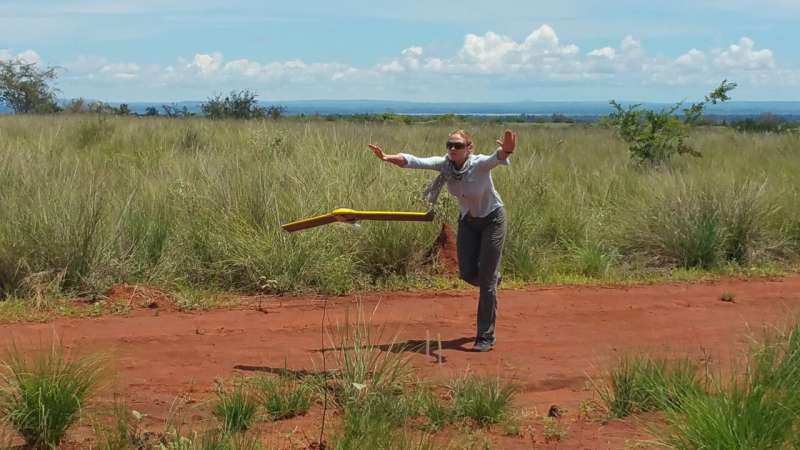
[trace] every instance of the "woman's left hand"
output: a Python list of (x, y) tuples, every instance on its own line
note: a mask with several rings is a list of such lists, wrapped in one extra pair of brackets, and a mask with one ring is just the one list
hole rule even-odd
[(515, 150), (517, 134), (512, 132), (510, 129), (506, 129), (503, 136), (502, 140), (498, 139), (496, 142), (499, 146), (498, 150), (503, 152), (503, 159), (511, 154)]

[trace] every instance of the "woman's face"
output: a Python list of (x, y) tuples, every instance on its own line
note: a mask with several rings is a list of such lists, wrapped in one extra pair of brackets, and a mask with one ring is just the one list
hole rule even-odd
[(458, 134), (448, 136), (447, 148), (449, 159), (455, 163), (458, 166), (463, 165), (472, 149), (472, 144), (467, 144), (466, 140)]

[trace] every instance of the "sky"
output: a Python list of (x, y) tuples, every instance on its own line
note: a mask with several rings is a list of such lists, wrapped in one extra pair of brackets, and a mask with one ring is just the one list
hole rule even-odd
[(0, 60), (18, 59), (58, 69), (57, 87), (62, 98), (82, 98), (116, 102), (205, 100), (214, 95), (246, 89), (256, 92), (263, 101), (364, 99), (436, 102), (580, 101), (608, 100), (670, 102), (700, 98), (726, 79), (739, 85), (732, 93), (733, 100), (800, 101), (800, 0), (597, 0), (463, 0), (456, 2), (429, 0), (376, 1), (364, 0), (247, 1), (243, 0), (0, 0)]

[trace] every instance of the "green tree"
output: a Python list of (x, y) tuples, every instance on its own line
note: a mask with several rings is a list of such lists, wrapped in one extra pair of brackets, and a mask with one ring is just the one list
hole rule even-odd
[(256, 100), (257, 94), (248, 90), (243, 90), (239, 92), (233, 91), (223, 98), (220, 94), (209, 98), (208, 101), (201, 106), (203, 112), (209, 119), (248, 119), (263, 118), (268, 115), (274, 118), (279, 117), (283, 111), (283, 107), (270, 107), (269, 111), (264, 108), (259, 106)]
[(8, 105), (17, 113), (51, 113), (59, 110), (56, 100), (57, 90), (50, 86), (50, 82), (56, 78), (56, 68), (41, 69), (34, 63), (28, 63), (18, 60), (10, 60), (8, 61), (0, 61), (0, 101)]
[(674, 114), (684, 105), (682, 101), (669, 108), (661, 111), (639, 110), (640, 105), (634, 105), (624, 108), (620, 104), (613, 100), (609, 102), (615, 110), (609, 116), (610, 123), (617, 128), (620, 135), (629, 145), (631, 157), (642, 163), (653, 165), (660, 165), (666, 163), (676, 154), (689, 154), (695, 156), (702, 155), (685, 142), (688, 135), (689, 126), (699, 123), (702, 119), (705, 106), (709, 103), (716, 104), (730, 99), (727, 93), (735, 88), (737, 84), (723, 80), (719, 87), (704, 97), (704, 100), (683, 109), (683, 120)]

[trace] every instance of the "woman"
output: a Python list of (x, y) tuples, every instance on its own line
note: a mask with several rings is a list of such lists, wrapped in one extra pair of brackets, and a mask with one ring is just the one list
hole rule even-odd
[(517, 135), (506, 129), (502, 140), (497, 140), (498, 147), (492, 155), (474, 155), (471, 134), (459, 129), (450, 133), (446, 146), (448, 153), (444, 156), (421, 158), (405, 153), (386, 155), (378, 145), (368, 144), (374, 154), (383, 161), (405, 168), (439, 170), (439, 175), (426, 192), (427, 199), (434, 204), (442, 187), (446, 182), (449, 192), (457, 198), (460, 208), (457, 242), (457, 251), (461, 278), (472, 285), (480, 287), (477, 317), (477, 331), (473, 350), (483, 352), (491, 350), (495, 345), (496, 291), (501, 278), (498, 270), (507, 228), (505, 212), (501, 198), (494, 187), (490, 171), (496, 166), (509, 164), (509, 157), (515, 149)]

